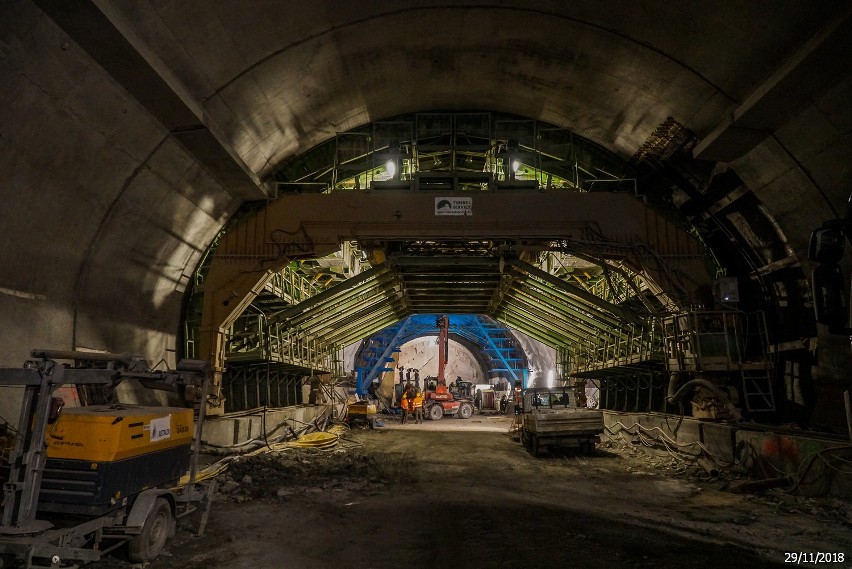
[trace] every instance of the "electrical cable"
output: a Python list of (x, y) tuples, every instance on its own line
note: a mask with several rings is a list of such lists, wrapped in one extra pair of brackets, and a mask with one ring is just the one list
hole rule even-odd
[[(645, 444), (646, 440), (641, 433), (642, 431), (651, 432), (659, 432), (659, 438), (653, 438), (654, 441), (660, 440), (670, 453), (676, 452), (671, 449), (670, 444), (676, 447), (698, 447), (711, 459), (719, 465), (724, 467), (728, 467), (737, 463), (733, 462), (727, 462), (716, 456), (712, 453), (699, 441), (693, 441), (689, 443), (680, 443), (670, 437), (659, 427), (648, 428), (636, 423), (628, 427), (619, 421), (614, 424), (622, 428), (618, 432), (605, 425), (605, 430), (613, 435), (618, 434), (621, 430), (625, 431), (632, 436), (638, 436), (640, 440)], [(639, 432), (635, 434), (631, 429), (638, 426)], [(687, 455), (694, 458), (694, 454)]]
[[(712, 453), (700, 442), (680, 443), (672, 439), (659, 427), (647, 428), (637, 423), (628, 427), (619, 421), (614, 424), (621, 429), (614, 430), (605, 425), (605, 430), (613, 436), (623, 431), (637, 438), (645, 446), (651, 447), (655, 445), (649, 443), (646, 437), (642, 436), (642, 431), (651, 432), (658, 431), (660, 436), (651, 440), (662, 443), (666, 450), (676, 459), (683, 460), (683, 457), (678, 455), (669, 445), (670, 443), (676, 447), (685, 447), (696, 446), (702, 450), (704, 454), (719, 466), (726, 468), (742, 462), (742, 460), (731, 462), (722, 461)], [(824, 455), (832, 455), (833, 458), (852, 465), (852, 461), (841, 457), (833, 456), (835, 452), (852, 450), (852, 444), (833, 447), (828, 447), (812, 453), (800, 461), (796, 470), (793, 489), (798, 489), (802, 486), (814, 483), (806, 479), (817, 459), (830, 469), (845, 475), (852, 475), (852, 471), (840, 468), (829, 461)], [(763, 461), (751, 443), (744, 441), (742, 446), (749, 449), (755, 462), (761, 470), (765, 478), (770, 478), (766, 470), (767, 465), (784, 477), (793, 475), (777, 467), (769, 461)], [(639, 432), (632, 432), (633, 427), (638, 427)], [(695, 458), (695, 454), (688, 457)]]
[[(852, 445), (845, 445), (836, 447), (829, 447), (813, 453), (806, 457), (800, 462), (796, 472), (796, 488), (807, 482), (806, 478), (811, 469), (818, 459), (828, 468), (846, 475), (852, 474), (852, 472), (841, 468), (832, 463), (826, 455), (830, 456), (834, 460), (847, 464), (852, 464), (850, 460), (834, 455), (833, 452), (852, 449)], [(667, 439), (679, 447), (698, 446), (712, 459), (718, 462), (716, 458), (702, 445), (697, 441), (686, 444), (679, 444), (668, 437), (658, 426), (653, 429), (645, 429), (636, 422), (633, 426), (639, 427), (640, 433), (634, 433), (622, 423), (615, 423), (632, 436), (637, 436), (642, 444), (647, 446), (647, 441), (641, 433), (643, 429), (649, 431), (659, 430), (661, 435), (659, 439), (669, 452), (673, 454), (668, 445)], [(744, 447), (749, 449), (756, 463), (763, 472), (764, 476), (768, 478), (765, 467), (766, 464), (782, 475), (788, 474), (770, 462), (761, 460), (759, 455), (750, 443), (745, 443)], [(746, 316), (746, 338), (749, 333), (749, 322)], [(683, 418), (682, 413), (678, 424), (673, 432), (677, 432)], [(606, 426), (606, 430), (612, 434), (620, 433)], [(668, 414), (666, 414), (666, 426), (671, 430), (668, 424)], [(658, 264), (662, 265), (661, 260), (657, 259)], [(620, 391), (617, 386), (615, 391)]]
[[(844, 445), (835, 447), (828, 447), (810, 454), (801, 461), (797, 470), (796, 488), (798, 489), (802, 484), (817, 458), (818, 458), (828, 467), (836, 471), (847, 475), (852, 474), (852, 472), (841, 469), (829, 463), (822, 455), (837, 451), (852, 449), (852, 445)], [(844, 459), (840, 459), (846, 462), (850, 462)], [(807, 467), (803, 469), (807, 461)]]
[[(293, 441), (275, 442), (267, 446), (262, 446), (244, 454), (227, 456), (209, 465), (197, 473), (196, 482), (212, 479), (226, 471), (228, 467), (232, 462), (263, 454), (270, 454), (296, 448), (310, 448), (325, 451), (333, 449), (343, 439), (343, 435), (350, 429), (346, 426), (336, 422), (329, 427), (328, 431), (320, 431), (303, 434)], [(188, 473), (180, 479), (177, 488), (185, 486), (190, 482)], [(351, 446), (355, 446), (356, 441), (348, 441)]]

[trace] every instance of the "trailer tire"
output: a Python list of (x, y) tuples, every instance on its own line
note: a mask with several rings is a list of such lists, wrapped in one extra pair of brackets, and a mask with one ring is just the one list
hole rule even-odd
[(428, 415), (429, 419), (434, 420), (440, 420), (443, 416), (443, 407), (439, 404), (433, 404), (428, 410)]
[(144, 523), (141, 533), (131, 539), (128, 543), (128, 556), (132, 562), (146, 562), (153, 561), (162, 550), (168, 538), (172, 534), (174, 521), (169, 503), (164, 498), (157, 498)]
[(531, 445), (530, 450), (533, 456), (537, 457), (540, 456), (541, 449), (538, 435), (532, 433), (531, 438)]

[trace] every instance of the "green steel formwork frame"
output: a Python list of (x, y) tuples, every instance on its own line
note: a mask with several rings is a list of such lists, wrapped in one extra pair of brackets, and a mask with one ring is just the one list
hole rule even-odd
[[(334, 371), (337, 350), (416, 313), (461, 313), (487, 315), (559, 350), (565, 376), (628, 369), (661, 359), (657, 312), (639, 288), (660, 285), (650, 292), (668, 306), (684, 303), (676, 297), (680, 283), (664, 268), (664, 260), (698, 255), (682, 231), (657, 213), (633, 213), (649, 224), (647, 234), (620, 240), (620, 225), (601, 239), (599, 222), (625, 215), (626, 207), (602, 208), (585, 217), (571, 218), (577, 207), (531, 207), (544, 215), (558, 210), (560, 219), (508, 222), (520, 209), (501, 213), (488, 208), (487, 194), (536, 189), (528, 198), (550, 191), (553, 199), (564, 193), (618, 191), (638, 195), (634, 168), (613, 153), (565, 129), (526, 118), (490, 112), (421, 112), (374, 122), (340, 134), (283, 165), (274, 174), (289, 213), (276, 219), (276, 202), (269, 203), (256, 222), (249, 214), (224, 240), (223, 260), (240, 266), (240, 273), (223, 271), (210, 293), (197, 351), (193, 331), (187, 326), (187, 352), (212, 359), (215, 379), (225, 343), (228, 364), (251, 365), (260, 362), (293, 366), (307, 374)], [(312, 252), (324, 255), (341, 242), (355, 242), (366, 251), (383, 250), (372, 268), (324, 289), (283, 265), (291, 259), (309, 259)], [(477, 200), (477, 216), (485, 212), (493, 218), (487, 229), (457, 228), (449, 219), (421, 226), (424, 211), (413, 196), (395, 196), (392, 189), (415, 194), (428, 190), (456, 190)], [(542, 253), (557, 240), (568, 239), (551, 251), (569, 252), (604, 268), (585, 283), (574, 284), (572, 274), (557, 276), (534, 266), (536, 253), (519, 256), (527, 263), (504, 254), (530, 237), (538, 240), (531, 249)], [(399, 232), (391, 219), (370, 215), (385, 209), (379, 202), (353, 216), (327, 221), (327, 211), (350, 212), (350, 204), (331, 209), (320, 203), (290, 210), (289, 201), (315, 197), (330, 191), (336, 196), (378, 197), (395, 205)], [(251, 282), (239, 280), (241, 274), (259, 271), (275, 271), (257, 293)], [(399, 241), (426, 240), (422, 251), (391, 251), (385, 246)], [(250, 308), (234, 322), (235, 311), (214, 311), (232, 298)], [(636, 246), (660, 244), (649, 268)], [(387, 160), (396, 160), (396, 178), (384, 170)], [(517, 173), (510, 170), (514, 160), (522, 166)], [(632, 258), (632, 267), (622, 264), (626, 256)], [(589, 260), (590, 246), (599, 254)], [(696, 274), (681, 267), (677, 274)], [(376, 232), (363, 229), (375, 222)]]
[(265, 362), (250, 364), (229, 365), (225, 379), (226, 412), (230, 412), (267, 407), (271, 408), (292, 406), (303, 403), (301, 386), (304, 373), (302, 368)]

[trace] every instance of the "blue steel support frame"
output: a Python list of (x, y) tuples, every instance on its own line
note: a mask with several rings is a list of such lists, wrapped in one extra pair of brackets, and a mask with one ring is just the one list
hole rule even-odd
[(359, 376), (356, 389), (356, 395), (361, 396), (365, 395), (367, 388), (372, 381), (377, 377), (379, 372), (385, 367), (386, 361), (395, 348), (398, 348), (400, 339), (404, 337), (407, 329), (411, 321), (411, 317), (407, 317), (403, 322), (396, 334), (387, 344), (382, 354), (370, 370), (370, 371), (362, 376), (359, 371)]
[[(498, 348), (493, 339), (486, 329), (482, 325), (480, 318), (474, 318), (483, 338), (485, 338), (492, 350), (497, 354), (497, 358), (502, 362), (504, 368), (512, 375), (511, 379), (515, 382), (519, 381), (519, 378), (515, 370), (505, 358), (500, 348)], [(526, 382), (524, 379), (524, 388)]]
[[(415, 338), (426, 335), (437, 335), (434, 319), (439, 315), (429, 314), (415, 314), (375, 334), (370, 337), (391, 333), (394, 326), (400, 326), (384, 345), (384, 351), (374, 362), (371, 357), (368, 364), (357, 368), (356, 394), (363, 397), (372, 381), (383, 371), (390, 371), (384, 366), (391, 353), (405, 343)], [(500, 365), (505, 369), (512, 380), (526, 388), (529, 377), (529, 370), (525, 368), (520, 369), (516, 366), (512, 366), (487, 330), (479, 316), (465, 314), (449, 314), (451, 331), (477, 344), (488, 357), (495, 369)], [(508, 327), (502, 326), (506, 331), (511, 332)], [(519, 345), (516, 349), (524, 351)]]

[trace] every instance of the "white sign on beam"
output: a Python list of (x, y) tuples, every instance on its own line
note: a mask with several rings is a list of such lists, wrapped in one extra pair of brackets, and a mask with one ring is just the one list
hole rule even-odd
[(472, 197), (435, 197), (435, 216), (472, 216)]

